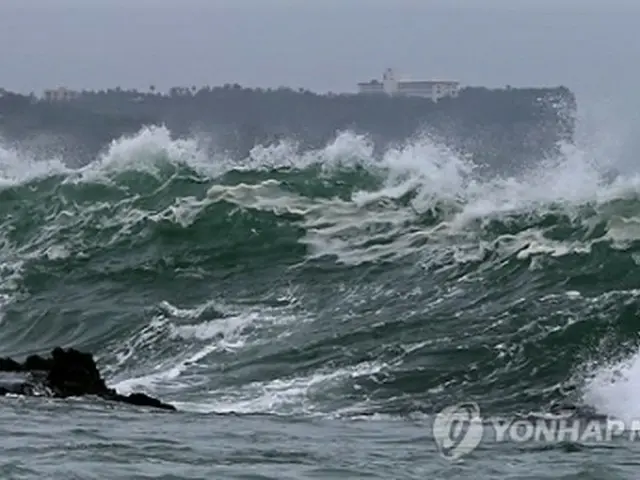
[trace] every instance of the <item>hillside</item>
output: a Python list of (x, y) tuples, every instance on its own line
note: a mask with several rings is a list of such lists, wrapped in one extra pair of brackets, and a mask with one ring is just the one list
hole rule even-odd
[(296, 91), (284, 88), (273, 90), (251, 89), (228, 85), (214, 88), (173, 89), (169, 95), (119, 90), (81, 92), (77, 99), (54, 103), (9, 93), (0, 98), (0, 131), (6, 139), (22, 141), (38, 138), (58, 139), (48, 144), (74, 148), (83, 155), (94, 155), (112, 139), (134, 132), (146, 124), (166, 124), (175, 135), (202, 133), (215, 139), (216, 148), (225, 150), (235, 156), (246, 156), (253, 145), (285, 137), (297, 139), (303, 147), (313, 147), (329, 141), (338, 131), (349, 129), (371, 135), (379, 147), (403, 141), (417, 133), (425, 132), (459, 150), (491, 163), (500, 164), (524, 161), (552, 153), (560, 140), (572, 142), (574, 130), (575, 97), (567, 88), (489, 89), (477, 87), (463, 88), (457, 98), (445, 98), (436, 103), (428, 99), (346, 94), (319, 95), (308, 91)]

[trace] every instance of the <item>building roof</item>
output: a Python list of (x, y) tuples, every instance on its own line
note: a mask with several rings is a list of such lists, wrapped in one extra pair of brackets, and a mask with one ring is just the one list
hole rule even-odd
[(456, 85), (460, 83), (456, 81), (438, 80), (423, 80), (421, 81), (398, 81), (398, 86), (409, 86), (416, 87), (425, 86), (423, 87), (443, 84), (452, 85)]

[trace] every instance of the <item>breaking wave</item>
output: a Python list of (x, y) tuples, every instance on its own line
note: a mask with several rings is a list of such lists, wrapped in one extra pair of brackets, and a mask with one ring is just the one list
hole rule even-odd
[(64, 344), (96, 351), (111, 384), (122, 390), (142, 388), (190, 411), (322, 415), (427, 414), (451, 402), (474, 399), (494, 413), (546, 410), (555, 403), (570, 401), (612, 416), (632, 415), (638, 409), (632, 399), (639, 381), (637, 321), (640, 302), (640, 178), (630, 173), (607, 179), (597, 161), (578, 148), (565, 146), (559, 158), (541, 159), (516, 176), (501, 178), (480, 174), (472, 162), (425, 138), (375, 156), (369, 139), (344, 131), (322, 150), (301, 152), (293, 142), (257, 147), (243, 161), (207, 154), (194, 139), (175, 140), (164, 127), (148, 127), (132, 137), (117, 139), (101, 157), (80, 168), (69, 168), (62, 159), (35, 158), (0, 146), (0, 338), (4, 355), (24, 355)]

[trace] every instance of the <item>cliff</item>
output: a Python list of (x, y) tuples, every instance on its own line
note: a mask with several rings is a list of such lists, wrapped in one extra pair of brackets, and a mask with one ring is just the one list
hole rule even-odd
[(462, 89), (457, 98), (446, 98), (436, 102), (419, 98), (396, 98), (374, 95), (334, 94), (323, 95), (283, 88), (275, 90), (249, 89), (236, 85), (212, 88), (174, 90), (168, 95), (117, 90), (81, 93), (78, 98), (70, 101), (51, 103), (13, 94), (0, 98), (0, 132), (7, 138), (23, 141), (38, 138), (54, 138), (68, 149), (70, 144), (84, 155), (93, 155), (110, 140), (136, 131), (145, 124), (166, 124), (176, 136), (199, 132), (212, 135), (218, 149), (222, 148), (235, 156), (245, 156), (255, 143), (267, 143), (283, 137), (295, 138), (305, 147), (315, 147), (327, 142), (339, 131), (349, 129), (370, 135), (380, 147), (405, 140), (416, 133), (425, 132), (455, 148), (490, 163), (519, 162), (553, 153), (559, 141), (572, 142), (576, 104), (574, 96), (567, 88), (490, 89), (473, 87)]

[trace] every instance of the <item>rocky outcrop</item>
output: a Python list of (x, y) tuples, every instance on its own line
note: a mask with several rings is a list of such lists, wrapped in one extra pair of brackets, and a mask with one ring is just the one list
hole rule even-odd
[(0, 395), (12, 394), (31, 395), (40, 395), (61, 398), (90, 395), (94, 395), (107, 400), (174, 411), (175, 407), (142, 393), (134, 393), (126, 396), (118, 393), (113, 389), (107, 387), (98, 370), (92, 355), (71, 348), (64, 350), (58, 346), (51, 353), (49, 358), (31, 354), (22, 364), (10, 358), (0, 358)]

